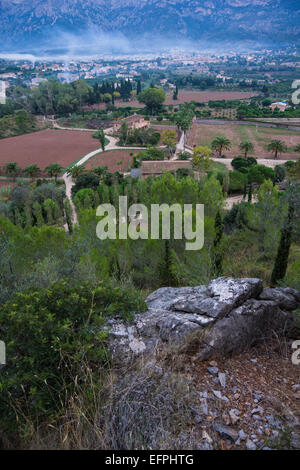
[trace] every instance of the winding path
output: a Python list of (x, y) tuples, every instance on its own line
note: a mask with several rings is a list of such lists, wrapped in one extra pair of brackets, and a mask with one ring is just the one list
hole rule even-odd
[[(78, 218), (75, 206), (72, 200), (72, 188), (75, 184), (73, 180), (71, 175), (66, 171), (63, 175), (63, 179), (65, 183), (66, 195), (70, 202), (72, 210), (72, 221), (73, 225), (78, 222)], [(123, 147), (117, 145), (117, 139), (113, 137), (106, 134), (106, 137), (109, 141), (105, 148), (105, 151), (120, 150), (142, 150), (147, 147)], [(98, 148), (82, 157), (81, 159), (74, 164), (74, 166), (79, 166), (85, 163), (91, 158), (98, 154), (103, 152), (102, 148)], [(57, 125), (57, 129), (69, 130), (69, 128), (63, 128)], [(91, 131), (86, 129), (76, 129), (77, 130), (86, 131)], [(76, 130), (74, 129), (70, 129), (72, 130)]]
[[(72, 200), (72, 188), (75, 184), (71, 175), (66, 172), (63, 175), (63, 179), (65, 183), (66, 191), (66, 195), (70, 202), (72, 210), (72, 221), (73, 225), (78, 222), (78, 218), (75, 206)], [(105, 129), (105, 134), (109, 142), (105, 148), (105, 151), (114, 150), (141, 150), (146, 148), (144, 147), (123, 147), (117, 145), (117, 139), (108, 134), (112, 132), (112, 128)], [(176, 147), (176, 151), (171, 160), (176, 160), (179, 153), (185, 151), (191, 154), (193, 153), (191, 149), (185, 146), (185, 135), (183, 131)], [(277, 165), (284, 164), (286, 160), (261, 159), (257, 159), (258, 164), (267, 166), (273, 168)], [(84, 164), (91, 158), (98, 154), (103, 152), (102, 147), (87, 154), (74, 164), (74, 166), (79, 166)], [(76, 131), (95, 132), (95, 129), (74, 128), (62, 127), (54, 120), (50, 120), (54, 128), (63, 130)], [(242, 200), (243, 196), (234, 196), (226, 199), (226, 208), (231, 208), (233, 204)], [(213, 157), (212, 159), (217, 162), (224, 164), (228, 170), (232, 170), (233, 168), (231, 164), (232, 159), (222, 159)]]

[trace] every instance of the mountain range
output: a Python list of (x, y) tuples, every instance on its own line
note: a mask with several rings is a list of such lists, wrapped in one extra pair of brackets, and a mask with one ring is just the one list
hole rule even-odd
[(207, 45), (211, 44), (234, 43), (248, 41), (262, 44), (300, 43), (300, 7), (299, 0), (120, 0), (0, 0), (0, 27), (1, 51), (31, 51), (41, 47), (49, 49), (68, 48), (72, 45), (88, 48), (107, 48), (126, 51), (133, 49), (144, 48), (146, 43), (150, 46), (173, 45), (183, 43), (197, 44), (202, 41)]

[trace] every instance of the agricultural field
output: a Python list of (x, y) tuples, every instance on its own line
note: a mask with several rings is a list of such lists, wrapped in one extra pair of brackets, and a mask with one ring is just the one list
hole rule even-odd
[(100, 153), (95, 156), (88, 161), (86, 165), (86, 169), (92, 169), (98, 166), (107, 166), (110, 172), (120, 171), (121, 172), (128, 172), (133, 160), (133, 155), (139, 151), (131, 150), (111, 150), (113, 151), (108, 151)]
[(239, 147), (240, 141), (250, 140), (254, 146), (253, 156), (257, 158), (272, 158), (272, 154), (267, 149), (267, 145), (273, 140), (281, 140), (286, 144), (288, 151), (279, 155), (279, 159), (288, 160), (295, 160), (299, 158), (299, 153), (294, 151), (295, 146), (300, 144), (300, 132), (286, 129), (278, 129), (263, 127), (256, 127), (256, 125), (221, 124), (208, 124), (194, 123), (189, 133), (187, 143), (191, 148), (195, 145), (210, 145), (213, 139), (218, 136), (225, 135), (231, 142), (231, 149), (224, 152), (230, 158), (241, 154)]
[[(173, 101), (173, 94), (169, 94), (166, 98), (165, 105), (177, 105), (193, 101), (207, 103), (210, 101), (219, 100), (238, 100), (248, 99), (252, 97), (257, 95), (257, 93), (251, 92), (227, 91), (206, 91), (184, 90), (179, 90), (178, 99)], [(129, 101), (125, 101), (119, 100), (115, 102), (116, 108), (125, 107), (143, 108), (144, 104), (139, 102), (136, 98)], [(106, 107), (105, 103), (98, 103), (89, 107), (89, 109), (97, 109), (95, 110), (105, 109)]]
[(50, 129), (20, 136), (0, 140), (0, 166), (4, 166), (7, 162), (17, 162), (20, 167), (24, 168), (29, 165), (36, 164), (42, 169), (54, 162), (66, 167), (86, 154), (100, 147), (99, 141), (93, 138), (91, 134), (87, 132), (67, 131)]
[(105, 120), (98, 116), (93, 113), (85, 113), (85, 115), (78, 114), (74, 113), (73, 115), (67, 118), (60, 118), (57, 122), (61, 127), (80, 128), (84, 128), (93, 130), (97, 130), (101, 127), (102, 128), (106, 128), (110, 127), (112, 123), (109, 119)]
[(210, 101), (223, 100), (239, 100), (248, 99), (258, 94), (251, 92), (225, 91), (209, 91), (179, 90), (178, 99), (174, 101), (173, 99), (173, 95), (168, 95), (165, 104), (170, 105), (183, 104), (184, 102), (188, 102), (193, 101), (206, 103)]

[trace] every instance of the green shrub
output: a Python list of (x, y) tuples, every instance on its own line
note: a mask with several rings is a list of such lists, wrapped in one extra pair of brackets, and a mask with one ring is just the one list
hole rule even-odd
[(280, 182), (284, 180), (286, 175), (286, 167), (283, 165), (276, 165), (274, 169), (275, 180), (276, 182)]
[(92, 207), (94, 202), (94, 191), (90, 188), (86, 188), (84, 189), (80, 189), (76, 194), (74, 198), (74, 203), (77, 209)]
[(253, 165), (257, 164), (257, 160), (253, 157), (248, 157), (245, 159), (244, 157), (238, 156), (233, 159), (231, 163), (234, 169), (239, 170), (242, 168), (248, 168), (252, 166)]
[(35, 424), (50, 416), (54, 417), (76, 391), (76, 388), (86, 384), (88, 394), (87, 375), (92, 374), (107, 361), (108, 356), (105, 344), (107, 335), (103, 328), (106, 316), (120, 315), (128, 319), (133, 312), (145, 309), (144, 304), (137, 292), (126, 288), (88, 282), (74, 286), (64, 280), (52, 284), (49, 288), (37, 288), (15, 294), (12, 300), (2, 305), (0, 313), (0, 337), (6, 344), (7, 364), (0, 376), (0, 387), (1, 397), (0, 408), (3, 432), (14, 432), (28, 421)]
[(252, 165), (249, 170), (248, 177), (249, 182), (253, 183), (262, 184), (264, 180), (269, 179), (273, 182), (275, 181), (275, 173), (273, 169), (265, 166), (263, 165)]
[(89, 188), (96, 190), (99, 185), (100, 180), (99, 176), (93, 173), (83, 173), (78, 176), (75, 184), (72, 188), (72, 199), (80, 189)]

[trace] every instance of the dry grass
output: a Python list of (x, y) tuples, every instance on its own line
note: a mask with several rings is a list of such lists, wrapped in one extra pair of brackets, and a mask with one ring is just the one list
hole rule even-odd
[(267, 150), (267, 146), (271, 141), (276, 139), (281, 140), (285, 143), (288, 149), (287, 153), (280, 154), (279, 159), (291, 160), (299, 159), (299, 154), (293, 150), (300, 142), (299, 132), (285, 129), (278, 129), (259, 127), (252, 125), (224, 124), (208, 124), (194, 123), (189, 133), (187, 144), (191, 147), (195, 145), (206, 145), (210, 146), (213, 139), (218, 136), (225, 135), (231, 142), (231, 149), (224, 152), (230, 158), (241, 154), (239, 147), (241, 141), (250, 140), (254, 146), (254, 151), (252, 155), (257, 158), (273, 158), (273, 154)]

